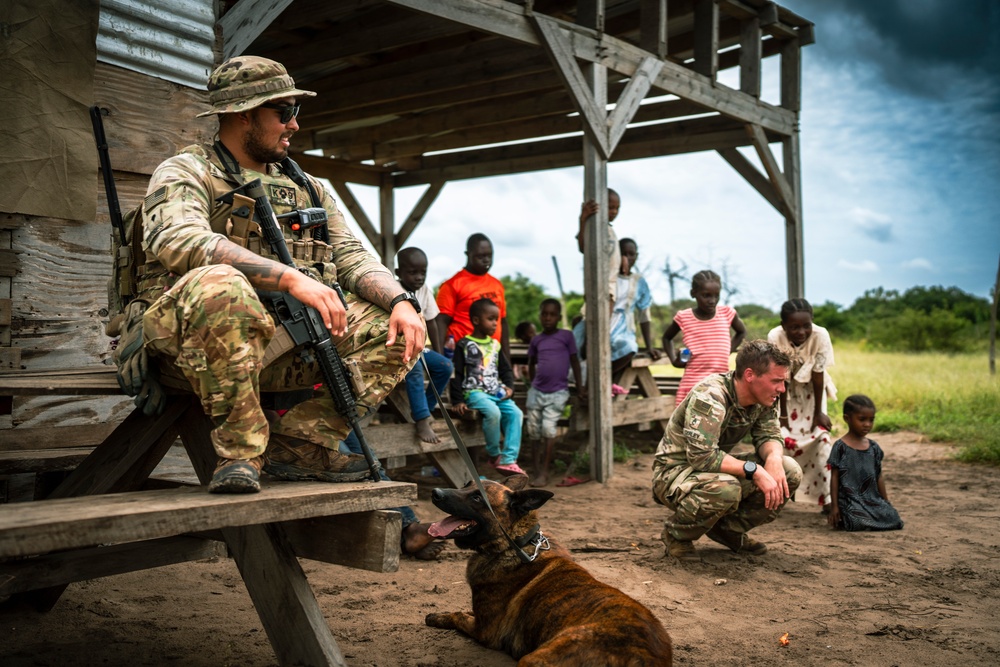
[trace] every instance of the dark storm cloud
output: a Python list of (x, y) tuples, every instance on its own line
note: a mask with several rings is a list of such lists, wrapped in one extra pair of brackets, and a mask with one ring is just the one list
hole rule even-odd
[(946, 97), (954, 86), (963, 86), (972, 79), (1000, 85), (1000, 1), (987, 0), (779, 0), (778, 3), (816, 23), (817, 44), (811, 47), (819, 57), (874, 66), (880, 70), (883, 78), (891, 85), (930, 97)]

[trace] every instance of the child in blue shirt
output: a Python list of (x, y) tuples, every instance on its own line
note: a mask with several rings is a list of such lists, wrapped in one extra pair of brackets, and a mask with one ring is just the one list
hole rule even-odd
[[(457, 342), (453, 359), (455, 373), (450, 386), (452, 405), (461, 416), (474, 409), (482, 414), (486, 448), (492, 466), (503, 474), (526, 474), (516, 462), (520, 449), (523, 414), (512, 399), (514, 378), (510, 363), (501, 351), (500, 343), (492, 337), (499, 323), (501, 311), (492, 300), (483, 298), (473, 302), (468, 312), (474, 331)], [(504, 437), (503, 446), (501, 450), (501, 431)]]

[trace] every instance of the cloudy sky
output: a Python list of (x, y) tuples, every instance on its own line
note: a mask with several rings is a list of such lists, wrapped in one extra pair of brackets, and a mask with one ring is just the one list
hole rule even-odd
[[(904, 289), (916, 285), (952, 285), (986, 297), (996, 277), (1000, 239), (1000, 4), (993, 0), (781, 0), (783, 5), (816, 23), (816, 43), (803, 50), (802, 146), (807, 298), (817, 304), (829, 300), (848, 306), (869, 287)], [(728, 275), (733, 304), (752, 302), (777, 308), (786, 297), (783, 218), (714, 152), (610, 164), (609, 183), (622, 194), (623, 206), (615, 227), (619, 236), (636, 238), (640, 249), (639, 263), (659, 303), (669, 301), (669, 284), (662, 270), (666, 262), (687, 266), (689, 274), (707, 267)], [(464, 241), (473, 230), (486, 233), (495, 242), (494, 276), (522, 273), (557, 294), (552, 255), (557, 257), (565, 290), (582, 291), (582, 259), (573, 241), (582, 193), (582, 168), (449, 183), (407, 245), (422, 247), (430, 257), (429, 283), (438, 284), (464, 265)], [(764, 62), (764, 100), (778, 101), (777, 57)], [(411, 187), (396, 194), (397, 220), (402, 221), (423, 190)], [(378, 219), (374, 193), (354, 187), (371, 218)], [(735, 71), (727, 71), (719, 81), (738, 88)], [(677, 297), (686, 295), (690, 282), (677, 283)]]

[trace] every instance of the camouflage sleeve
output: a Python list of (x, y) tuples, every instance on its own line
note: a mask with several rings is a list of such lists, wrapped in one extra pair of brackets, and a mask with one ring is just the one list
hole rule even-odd
[(759, 450), (761, 446), (768, 442), (774, 441), (779, 443), (783, 443), (778, 417), (778, 401), (773, 405), (762, 409), (758, 414), (751, 428), (751, 434), (752, 442), (756, 450)]
[(694, 470), (702, 472), (719, 472), (725, 454), (719, 447), (719, 441), (726, 412), (724, 401), (709, 391), (703, 390), (690, 397), (686, 410), (683, 437), (685, 444), (687, 461)]
[(391, 272), (370, 253), (348, 227), (344, 217), (328, 190), (320, 184), (323, 205), (329, 216), (328, 224), (334, 264), (336, 264), (338, 281), (346, 291), (357, 294), (357, 283), (363, 277), (373, 272), (385, 273), (390, 280), (396, 280)]
[(191, 269), (211, 264), (210, 257), (218, 242), (225, 237), (213, 232), (210, 226), (211, 203), (209, 199), (210, 188), (204, 179), (208, 177), (209, 163), (193, 154), (180, 154), (167, 159), (154, 171), (148, 187), (143, 216), (144, 248), (154, 254), (168, 270), (182, 275)]

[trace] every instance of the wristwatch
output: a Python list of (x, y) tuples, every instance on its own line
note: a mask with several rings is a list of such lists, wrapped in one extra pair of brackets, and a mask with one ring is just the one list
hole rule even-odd
[(389, 312), (391, 313), (395, 306), (402, 301), (409, 301), (418, 314), (421, 313), (421, 307), (414, 293), (410, 291), (406, 291), (392, 299), (389, 305)]
[(751, 461), (748, 461), (744, 463), (743, 469), (745, 476), (748, 481), (751, 481), (758, 468), (757, 464)]

